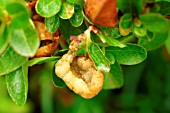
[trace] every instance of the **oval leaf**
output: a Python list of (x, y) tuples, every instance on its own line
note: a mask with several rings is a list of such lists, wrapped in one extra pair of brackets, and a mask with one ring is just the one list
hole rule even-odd
[(74, 5), (67, 3), (63, 3), (61, 7), (61, 9), (58, 14), (60, 17), (60, 18), (65, 19), (69, 19), (73, 16), (74, 12)]
[(55, 33), (58, 28), (60, 23), (58, 15), (53, 16), (48, 18), (45, 18), (45, 24), (48, 31), (52, 33)]
[(145, 48), (147, 49), (145, 50), (149, 50), (147, 51), (157, 49), (159, 47), (163, 45), (168, 37), (168, 32), (164, 32), (166, 33), (155, 33), (154, 32), (153, 37), (151, 40), (150, 37), (147, 35), (143, 37), (139, 40), (138, 44), (144, 47)]
[(109, 73), (105, 73), (104, 76), (105, 76), (104, 79), (103, 89), (111, 89), (120, 88), (123, 84), (123, 75), (122, 70), (120, 66), (116, 61), (115, 63), (111, 65), (111, 69)]
[(35, 29), (32, 21), (29, 21), (25, 27), (21, 29), (12, 29), (11, 34), (10, 43), (12, 47), (13, 47), (15, 51), (23, 56), (34, 56), (34, 55), (39, 47), (40, 42), (38, 33), (37, 33), (36, 29)]
[(7, 47), (9, 48), (0, 56), (0, 75), (8, 74), (9, 73), (15, 70), (21, 66), (27, 59), (27, 57), (25, 57), (21, 56), (14, 51), (11, 47)]
[(59, 11), (61, 7), (62, 1), (63, 0), (38, 0), (35, 7), (36, 8), (36, 12), (40, 15), (44, 17), (50, 17), (56, 15)]
[(117, 62), (121, 64), (128, 65), (134, 65), (139, 63), (145, 60), (147, 56), (147, 54), (146, 50), (142, 47), (132, 44), (127, 44), (127, 46), (123, 48), (115, 47), (114, 46), (106, 47), (106, 51), (111, 53), (114, 57)]
[(169, 29), (169, 24), (168, 20), (164, 18), (164, 17), (159, 14), (155, 13), (148, 13), (143, 15), (142, 16), (141, 14), (140, 19), (143, 24), (149, 31), (154, 32), (167, 32)]
[(84, 19), (83, 15), (83, 11), (80, 5), (75, 4), (74, 7), (74, 13), (70, 20), (70, 23), (75, 27), (79, 27), (83, 22), (83, 17)]
[(109, 72), (110, 70), (110, 64), (109, 60), (105, 57), (99, 46), (95, 43), (89, 42), (88, 45), (88, 53), (90, 57), (94, 63), (97, 69), (104, 72)]
[(21, 67), (16, 70), (6, 75), (6, 79), (7, 87), (9, 94), (14, 102), (18, 105), (20, 106), (25, 104), (27, 97), (28, 85), (27, 78), (28, 80), (27, 74), (24, 74), (23, 72), (23, 68)]
[(8, 13), (10, 16), (12, 22), (12, 26), (15, 28), (22, 28), (26, 25), (27, 25), (28, 22), (30, 17), (30, 13), (26, 6), (20, 2), (10, 2), (6, 5), (6, 9)]

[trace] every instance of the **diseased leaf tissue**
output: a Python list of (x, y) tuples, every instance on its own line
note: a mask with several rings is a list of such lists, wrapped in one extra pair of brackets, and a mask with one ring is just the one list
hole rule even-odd
[[(120, 65), (133, 65), (138, 64), (145, 60), (147, 56), (147, 51), (153, 50), (162, 46), (166, 42), (166, 47), (167, 51), (170, 51), (169, 40), (170, 42), (170, 28), (169, 11), (163, 9), (165, 3), (170, 4), (169, 1), (139, 0), (69, 0), (30, 0), (32, 1), (25, 0), (19, 1), (12, 0), (8, 1), (0, 1), (2, 4), (0, 7), (0, 75), (5, 75), (7, 79), (8, 89), (10, 95), (16, 104), (20, 105), (24, 105), (26, 101), (28, 90), (28, 68), (32, 68), (33, 65), (45, 63), (52, 61), (56, 62), (54, 69), (56, 75), (52, 77), (56, 86), (64, 86), (66, 85), (77, 94), (85, 98), (92, 98), (100, 92), (102, 88), (107, 89), (111, 89), (120, 88), (123, 84), (123, 77), (122, 70)], [(18, 93), (18, 88), (23, 88)], [(14, 83), (16, 87), (12, 87)], [(170, 8), (166, 6), (166, 9)]]

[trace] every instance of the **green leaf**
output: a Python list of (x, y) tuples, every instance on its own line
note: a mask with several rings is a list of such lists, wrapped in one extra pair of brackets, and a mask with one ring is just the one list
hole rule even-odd
[(75, 4), (79, 4), (82, 8), (84, 4), (84, 0), (66, 0), (67, 3)]
[(145, 60), (147, 56), (147, 54), (146, 50), (142, 47), (138, 46), (134, 44), (127, 44), (127, 46), (123, 48), (115, 47), (114, 46), (106, 47), (106, 52), (108, 52), (112, 54), (117, 62), (124, 65), (134, 65), (139, 63)]
[(160, 6), (160, 11), (158, 12), (165, 16), (170, 15), (170, 0), (169, 2), (165, 1), (161, 1), (156, 3)]
[(76, 36), (84, 32), (87, 28), (85, 24), (83, 24), (79, 27), (75, 27), (70, 24), (69, 20), (66, 20), (60, 19), (60, 23), (61, 21), (60, 26), (60, 30), (62, 34), (69, 44), (70, 42), (70, 36)]
[(132, 15), (129, 13), (127, 13), (123, 15), (120, 19), (119, 26), (119, 30), (121, 35), (126, 36), (130, 33), (131, 29), (132, 21)]
[(28, 70), (25, 68), (25, 70), (23, 70), (23, 68), (21, 67), (16, 70), (6, 75), (6, 80), (8, 92), (12, 99), (16, 104), (20, 106), (25, 104), (27, 98), (28, 88), (28, 79), (27, 74), (22, 71), (24, 71)]
[(105, 57), (99, 46), (95, 43), (91, 42), (89, 42), (88, 45), (88, 53), (90, 58), (91, 58), (95, 65), (98, 70), (105, 72), (109, 72), (110, 70), (110, 64), (109, 60)]
[(133, 32), (135, 35), (136, 36), (139, 38), (140, 38), (146, 35), (147, 34), (147, 30), (142, 24), (139, 28), (137, 25), (133, 24)]
[(15, 70), (21, 66), (23, 64), (24, 64), (25, 61), (26, 63), (27, 57), (25, 57), (21, 56), (14, 51), (11, 47), (7, 47), (9, 48), (0, 56), (0, 75), (8, 74), (9, 73)]
[(110, 62), (110, 64), (114, 64), (115, 63), (115, 59), (113, 55), (110, 53), (106, 51), (105, 50), (105, 55)]
[(63, 49), (59, 51), (54, 55), (57, 56), (62, 56), (68, 52), (68, 49)]
[(99, 38), (100, 38), (103, 43), (106, 43), (110, 46), (117, 46), (122, 48), (126, 46), (126, 45), (115, 39), (111, 37), (109, 37), (105, 35), (104, 36), (101, 32), (97, 32), (99, 33), (96, 33)]
[(166, 33), (155, 33), (154, 32), (153, 37), (151, 40), (150, 37), (146, 35), (147, 36), (142, 37), (138, 42), (138, 44), (142, 46), (147, 50), (149, 51), (152, 50), (156, 49), (163, 45), (168, 37), (168, 32), (164, 32)]
[(3, 33), (2, 34), (1, 36), (0, 34), (0, 55), (7, 49), (9, 42), (9, 34), (8, 27), (6, 27)]
[(36, 8), (36, 12), (40, 15), (44, 17), (50, 17), (56, 15), (60, 10), (62, 2), (62, 0), (38, 0), (35, 7)]
[(140, 15), (140, 20), (147, 29), (152, 32), (166, 32), (170, 29), (169, 28), (168, 20), (164, 18), (164, 17), (157, 13), (146, 13), (148, 14)]
[(41, 64), (46, 62), (55, 61), (59, 59), (61, 57), (41, 57), (39, 58), (35, 58), (31, 60), (26, 63), (27, 66), (32, 66), (36, 64)]
[(121, 36), (119, 30), (119, 28), (117, 26), (113, 27), (109, 27), (99, 26), (100, 29), (103, 34), (109, 37), (111, 37), (115, 39), (120, 37)]
[(143, 11), (143, 0), (117, 0), (116, 3), (117, 1), (117, 5), (120, 10), (124, 13), (128, 13), (139, 14)]
[(104, 80), (103, 89), (111, 89), (120, 88), (123, 84), (123, 75), (122, 70), (120, 66), (116, 61), (115, 63), (111, 65), (111, 69), (109, 73), (105, 73), (104, 76)]
[(55, 74), (55, 67), (54, 65), (52, 77), (53, 79), (53, 84), (57, 87), (65, 87), (66, 85), (64, 81)]
[(13, 47), (15, 51), (23, 56), (33, 56), (36, 52), (39, 47), (40, 41), (39, 36), (35, 28), (34, 27), (33, 22), (31, 21), (29, 21), (25, 27), (20, 29), (15, 29), (13, 28), (11, 32), (10, 43), (12, 47)]
[(25, 24), (26, 26), (28, 22), (30, 17), (30, 13), (26, 6), (25, 7), (24, 3), (20, 2), (16, 2), (12, 1), (14, 2), (10, 2), (6, 5), (6, 9), (8, 13), (10, 16), (12, 22), (12, 26), (15, 28), (21, 28), (25, 27)]
[(59, 16), (57, 15), (47, 18), (45, 18), (45, 24), (48, 31), (52, 33), (55, 33), (58, 28), (60, 23), (59, 18)]
[(6, 25), (6, 18), (4, 13), (3, 12), (2, 13), (0, 9), (0, 37), (3, 33)]
[(70, 23), (75, 27), (79, 27), (83, 22), (84, 17), (83, 16), (83, 11), (80, 5), (75, 4), (74, 7), (74, 13), (72, 17), (70, 19)]
[(69, 3), (63, 3), (61, 7), (61, 9), (58, 14), (60, 18), (65, 19), (69, 19), (73, 16), (74, 12), (74, 5), (73, 5)]

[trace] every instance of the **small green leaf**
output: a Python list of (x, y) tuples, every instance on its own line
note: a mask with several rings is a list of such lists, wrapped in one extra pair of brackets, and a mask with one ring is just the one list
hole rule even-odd
[(24, 73), (22, 72), (27, 70), (26, 67), (24, 71), (22, 67), (21, 67), (16, 70), (6, 75), (6, 79), (7, 87), (9, 94), (14, 102), (18, 105), (20, 106), (25, 104), (27, 98), (28, 88), (28, 80), (27, 73)]
[(90, 57), (94, 63), (97, 69), (104, 72), (109, 72), (110, 70), (110, 64), (109, 60), (105, 57), (99, 46), (95, 43), (91, 42), (89, 42), (88, 45), (88, 53)]
[(144, 0), (117, 0), (117, 5), (120, 10), (124, 13), (125, 13), (140, 14), (143, 10), (143, 4)]
[(75, 27), (79, 27), (83, 22), (83, 17), (84, 19), (83, 15), (83, 11), (80, 5), (75, 4), (74, 7), (74, 12), (75, 12), (71, 18), (70, 19), (70, 23)]
[(9, 30), (8, 32), (8, 27), (7, 26), (2, 34), (1, 36), (0, 34), (0, 55), (6, 50), (9, 44), (9, 32), (8, 34)]
[(65, 19), (69, 19), (73, 16), (74, 12), (74, 5), (67, 3), (63, 3), (61, 7), (61, 9), (58, 14), (60, 18)]
[(139, 38), (140, 38), (146, 35), (147, 33), (147, 29), (142, 25), (139, 27), (134, 24), (133, 27), (133, 32), (135, 35), (136, 36)]
[(40, 15), (44, 17), (50, 17), (56, 15), (60, 10), (62, 2), (62, 0), (38, 0), (35, 7), (36, 8), (36, 12)]
[(114, 46), (106, 47), (106, 52), (108, 52), (112, 54), (117, 62), (121, 64), (128, 65), (134, 65), (139, 63), (145, 60), (147, 56), (147, 54), (146, 50), (142, 47), (138, 46), (134, 44), (127, 44), (127, 46), (123, 48), (115, 47)]
[(55, 33), (58, 28), (60, 23), (59, 18), (59, 16), (57, 15), (47, 18), (45, 18), (45, 24), (48, 31), (52, 33)]
[(6, 51), (0, 56), (0, 75), (8, 74), (9, 73), (15, 70), (21, 66), (23, 64), (24, 64), (25, 61), (26, 63), (27, 57), (20, 56), (20, 55), (15, 52), (12, 48), (13, 47), (8, 47)]
[(35, 58), (31, 60), (26, 63), (27, 66), (32, 66), (36, 64), (41, 64), (46, 62), (55, 61), (59, 59), (61, 57), (41, 57), (39, 58)]
[(68, 52), (68, 49), (63, 49), (59, 51), (54, 55), (57, 56), (62, 56)]
[(103, 43), (106, 43), (110, 46), (114, 46), (121, 47), (122, 48), (126, 46), (126, 45), (115, 39), (111, 37), (109, 37), (105, 35), (104, 36), (101, 32), (97, 32), (99, 33), (96, 33), (99, 38), (100, 38)]
[(141, 38), (138, 42), (139, 45), (143, 46), (146, 50), (150, 51), (151, 50), (157, 49), (159, 47), (163, 45), (168, 37), (168, 32), (164, 32), (166, 33), (155, 33), (154, 32), (153, 37), (151, 40), (150, 37), (147, 35)]
[(82, 26), (76, 27), (72, 26), (69, 21), (70, 20), (66, 20), (60, 19), (61, 24), (60, 25), (60, 30), (62, 34), (69, 44), (70, 42), (70, 36), (76, 36), (84, 32), (87, 28), (85, 24), (80, 25)]
[(132, 21), (132, 15), (129, 13), (127, 13), (123, 15), (120, 20), (119, 25), (119, 30), (121, 35), (126, 36), (130, 33), (131, 29)]
[(115, 63), (111, 65), (111, 69), (109, 73), (105, 73), (104, 76), (105, 76), (104, 79), (103, 89), (111, 89), (120, 88), (123, 84), (123, 75), (122, 70), (120, 66), (116, 61)]
[(52, 77), (53, 78), (53, 82), (56, 87), (65, 87), (66, 85), (64, 81), (55, 74), (55, 67), (54, 65)]
[(84, 0), (66, 0), (67, 3), (75, 4), (79, 4), (82, 8), (84, 4)]
[(121, 36), (119, 30), (119, 28), (117, 26), (113, 27), (109, 27), (99, 26), (100, 29), (103, 34), (109, 37), (111, 37), (115, 39), (120, 37)]
[(149, 14), (140, 15), (140, 20), (147, 29), (152, 32), (166, 32), (170, 29), (169, 28), (168, 20), (164, 18), (164, 17), (157, 13), (147, 13)]
[(35, 29), (32, 21), (30, 20), (24, 28), (19, 29), (15, 29), (13, 28), (11, 32), (10, 43), (12, 47), (13, 47), (15, 51), (23, 56), (33, 56), (36, 52), (39, 47), (40, 42), (38, 33), (37, 33), (36, 29)]
[(10, 16), (12, 22), (12, 26), (15, 28), (21, 28), (25, 27), (25, 24), (26, 26), (28, 22), (30, 17), (30, 13), (26, 6), (25, 7), (24, 3), (20, 2), (16, 2), (12, 1), (14, 2), (10, 2), (6, 5), (6, 9), (8, 13)]

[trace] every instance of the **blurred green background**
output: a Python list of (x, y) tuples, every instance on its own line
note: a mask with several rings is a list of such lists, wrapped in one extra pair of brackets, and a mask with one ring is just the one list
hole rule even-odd
[(54, 64), (54, 62), (46, 64), (38, 65), (34, 66), (29, 69), (29, 90), (27, 103), (21, 107), (16, 105), (10, 98), (7, 92), (5, 81), (5, 77), (0, 77), (0, 113), (170, 113), (170, 57), (165, 51), (163, 47), (159, 49), (148, 53), (148, 57), (146, 61), (140, 64), (132, 66), (122, 66), (124, 75), (124, 83), (123, 87), (119, 89), (109, 90), (103, 90), (95, 97), (91, 99), (87, 100), (82, 98), (78, 95), (75, 94), (66, 87), (64, 88), (54, 87), (52, 80), (52, 71)]

